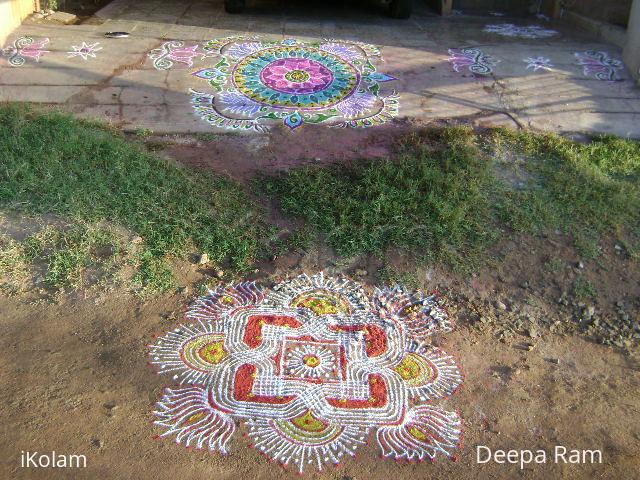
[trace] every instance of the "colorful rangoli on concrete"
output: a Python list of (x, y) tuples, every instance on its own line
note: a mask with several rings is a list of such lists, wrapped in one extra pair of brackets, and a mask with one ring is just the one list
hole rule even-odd
[(11, 66), (18, 67), (24, 65), (28, 59), (35, 60), (37, 63), (43, 55), (50, 52), (48, 50), (44, 50), (44, 48), (49, 42), (49, 38), (42, 38), (37, 40), (32, 37), (24, 36), (16, 39), (13, 44), (3, 49), (1, 52), (3, 56), (7, 57), (8, 62)]
[(90, 58), (96, 58), (96, 53), (102, 49), (102, 47), (99, 47), (99, 41), (92, 44), (88, 44), (83, 41), (81, 45), (73, 46), (71, 51), (67, 52), (68, 58), (79, 57), (86, 61)]
[(549, 71), (552, 70), (553, 66), (550, 59), (542, 56), (537, 57), (528, 57), (522, 60), (527, 63), (526, 70), (531, 69), (535, 72), (539, 70), (545, 70)]
[(164, 43), (159, 47), (149, 52), (148, 56), (153, 62), (153, 66), (158, 70), (167, 70), (173, 67), (175, 63), (180, 63), (193, 68), (193, 59), (202, 55), (198, 51), (199, 45), (185, 45), (185, 42), (179, 41), (169, 41)]
[(579, 65), (583, 65), (583, 72), (585, 76), (594, 76), (596, 79), (604, 81), (616, 81), (616, 72), (623, 69), (624, 65), (622, 61), (610, 57), (606, 52), (590, 51), (584, 52), (577, 52), (574, 54), (578, 61)]
[(519, 26), (508, 23), (487, 25), (483, 29), (484, 32), (493, 33), (504, 36), (535, 39), (536, 38), (547, 38), (558, 34), (557, 31), (550, 29), (546, 29), (540, 26), (531, 25), (529, 26)]
[(319, 274), (312, 277), (304, 275), (265, 291), (250, 282), (218, 289), (199, 299), (186, 314), (188, 321), (158, 339), (150, 348), (150, 360), (160, 373), (170, 376), (178, 386), (166, 389), (154, 412), (158, 419), (155, 423), (164, 429), (161, 437), (171, 437), (183, 445), (227, 453), (238, 422), (243, 423), (254, 446), (261, 452), (284, 466), (292, 465), (301, 472), (308, 467), (322, 468), (327, 463), (337, 464), (367, 441), (373, 430), (384, 457), (399, 460), (423, 460), (441, 454), (451, 456), (461, 440), (461, 419), (457, 413), (442, 409), (435, 402), (452, 394), (461, 385), (462, 377), (453, 358), (425, 341), (429, 335), (451, 331), (449, 318), (435, 297), (409, 293), (399, 288), (377, 290), (369, 297), (359, 284), (345, 279), (332, 279)]
[(447, 59), (452, 66), (453, 70), (459, 73), (461, 68), (468, 68), (469, 71), (475, 74), (484, 75), (488, 75), (493, 72), (493, 68), (499, 61), (481, 50), (477, 48), (455, 48), (448, 50), (449, 58)]
[(195, 71), (193, 75), (205, 81), (213, 91), (209, 93), (192, 89), (192, 104), (197, 114), (211, 125), (233, 129), (265, 131), (269, 123), (279, 122), (294, 130), (304, 124), (323, 124), (339, 127), (367, 127), (386, 123), (398, 114), (398, 96), (393, 92), (383, 95), (380, 84), (396, 80), (390, 75), (378, 72), (374, 62), (380, 59), (380, 51), (374, 46), (361, 43), (329, 40), (312, 43), (303, 43), (293, 39), (278, 41), (260, 41), (254, 38), (232, 37), (208, 41), (203, 47), (212, 66)]

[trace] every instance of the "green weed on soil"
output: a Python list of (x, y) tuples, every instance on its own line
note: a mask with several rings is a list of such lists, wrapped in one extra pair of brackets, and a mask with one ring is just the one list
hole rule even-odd
[[(152, 291), (165, 289), (168, 284), (164, 259), (174, 255), (182, 255), (191, 247), (206, 253), (213, 262), (230, 262), (233, 268), (242, 270), (252, 265), (260, 250), (262, 229), (259, 210), (248, 198), (243, 188), (231, 180), (208, 173), (189, 170), (146, 152), (136, 144), (128, 142), (118, 133), (102, 124), (78, 120), (69, 115), (53, 112), (36, 112), (22, 106), (7, 105), (0, 108), (0, 206), (10, 211), (34, 214), (52, 214), (66, 219), (92, 223), (103, 221), (113, 222), (134, 232), (143, 239), (142, 251), (138, 259), (139, 274), (136, 278), (140, 285)], [(50, 275), (65, 275), (66, 265), (82, 264), (84, 260), (79, 253), (68, 252), (68, 258), (60, 258)]]

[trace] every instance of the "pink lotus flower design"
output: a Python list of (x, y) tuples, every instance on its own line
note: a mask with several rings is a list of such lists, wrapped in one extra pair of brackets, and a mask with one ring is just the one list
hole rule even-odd
[(266, 66), (260, 74), (261, 81), (268, 87), (278, 91), (290, 94), (312, 94), (322, 90), (329, 86), (333, 79), (331, 71), (318, 62), (303, 58), (288, 58), (275, 61)]
[(18, 67), (24, 65), (29, 58), (38, 62), (43, 55), (50, 52), (48, 50), (44, 50), (44, 48), (49, 42), (49, 38), (42, 38), (38, 40), (28, 36), (23, 36), (14, 40), (13, 44), (3, 49), (0, 49), (0, 56), (6, 56), (10, 65), (14, 67)]
[(198, 45), (185, 46), (184, 42), (180, 41), (170, 41), (162, 44), (160, 47), (150, 51), (148, 55), (153, 61), (154, 67), (159, 70), (166, 70), (171, 68), (174, 66), (174, 62), (181, 63), (191, 67), (193, 66), (193, 59), (201, 54), (197, 51), (199, 47)]
[(181, 48), (177, 48), (171, 51), (171, 53), (167, 56), (172, 60), (181, 63), (187, 64), (189, 67), (193, 66), (193, 58), (200, 54), (196, 51), (198, 49), (198, 45), (194, 45)]
[(45, 53), (49, 52), (43, 48), (49, 43), (49, 39), (45, 38), (25, 46), (20, 50), (20, 54), (24, 57), (30, 58), (39, 61), (40, 57)]

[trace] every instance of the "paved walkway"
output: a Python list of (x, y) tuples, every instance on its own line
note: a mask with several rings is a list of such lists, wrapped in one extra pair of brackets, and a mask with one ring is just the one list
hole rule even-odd
[[(38, 63), (29, 58), (22, 67), (9, 66), (6, 55), (0, 58), (0, 99), (59, 105), (82, 116), (107, 119), (127, 129), (146, 128), (158, 132), (212, 132), (214, 128), (193, 114), (189, 89), (203, 85), (189, 73), (211, 64), (196, 58), (193, 69), (179, 63), (169, 70), (156, 70), (147, 54), (168, 40), (179, 40), (194, 44), (215, 38), (239, 35), (259, 35), (265, 39), (278, 40), (292, 37), (305, 41), (333, 38), (363, 42), (380, 46), (384, 60), (377, 69), (398, 79), (392, 83), (400, 98), (399, 115), (393, 124), (465, 117), (477, 124), (499, 124), (528, 126), (565, 132), (596, 131), (640, 138), (640, 92), (624, 69), (615, 72), (619, 81), (602, 81), (584, 73), (573, 54), (590, 50), (606, 52), (613, 58), (621, 58), (619, 48), (602, 43), (560, 24), (537, 19), (509, 19), (502, 17), (455, 16), (447, 19), (435, 16), (420, 2), (416, 3), (416, 12), (408, 22), (386, 18), (379, 8), (368, 2), (351, 3), (265, 2), (252, 3), (243, 15), (226, 15), (220, 0), (165, 3), (159, 0), (114, 0), (86, 24), (67, 26), (26, 21), (9, 40), (24, 36), (51, 39)], [(463, 66), (458, 73), (447, 60), (449, 48), (475, 47), (498, 60), (491, 74), (476, 77)], [(483, 31), (485, 25), (510, 22), (558, 30), (558, 35), (538, 39), (509, 37)], [(100, 43), (95, 58), (70, 57), (66, 52), (83, 43)], [(525, 57), (547, 57), (554, 66), (553, 70), (526, 68)], [(128, 38), (108, 39), (103, 36), (106, 31), (125, 31), (131, 34)]]

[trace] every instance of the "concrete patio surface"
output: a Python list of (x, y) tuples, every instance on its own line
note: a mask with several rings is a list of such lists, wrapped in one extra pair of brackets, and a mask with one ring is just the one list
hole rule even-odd
[[(252, 2), (243, 15), (226, 15), (221, 0), (166, 3), (159, 0), (115, 0), (83, 24), (66, 26), (28, 19), (9, 39), (25, 36), (49, 38), (48, 53), (37, 62), (29, 61), (22, 67), (12, 67), (0, 57), (0, 101), (22, 101), (59, 106), (84, 117), (105, 119), (126, 129), (148, 128), (157, 133), (220, 132), (194, 115), (188, 90), (200, 84), (190, 73), (211, 64), (196, 58), (193, 69), (180, 64), (167, 71), (155, 70), (147, 53), (169, 39), (197, 43), (215, 38), (238, 35), (260, 35), (263, 39), (275, 40), (293, 37), (303, 41), (331, 38), (364, 42), (380, 46), (384, 60), (378, 69), (397, 78), (392, 87), (400, 94), (399, 116), (392, 125), (421, 124), (438, 119), (464, 119), (479, 125), (506, 125), (564, 132), (603, 132), (640, 139), (640, 91), (625, 70), (619, 71), (619, 82), (602, 81), (584, 75), (573, 54), (589, 50), (607, 52), (612, 58), (621, 58), (620, 48), (603, 43), (559, 23), (535, 18), (517, 19), (460, 15), (447, 18), (438, 17), (420, 2), (416, 2), (414, 15), (408, 20), (395, 20), (385, 17), (381, 7), (365, 2)], [(479, 77), (464, 71), (455, 72), (447, 60), (449, 48), (478, 47), (500, 61), (490, 75)], [(507, 37), (482, 31), (485, 25), (507, 22), (555, 29), (560, 33), (550, 38), (530, 39)], [(85, 61), (77, 57), (67, 58), (66, 52), (82, 42), (91, 43), (100, 42), (101, 49), (96, 56)], [(551, 71), (527, 69), (523, 58), (539, 56), (549, 57), (555, 68)], [(131, 34), (128, 38), (110, 39), (103, 37), (106, 31), (125, 31)], [(373, 127), (367, 135), (376, 135)]]

